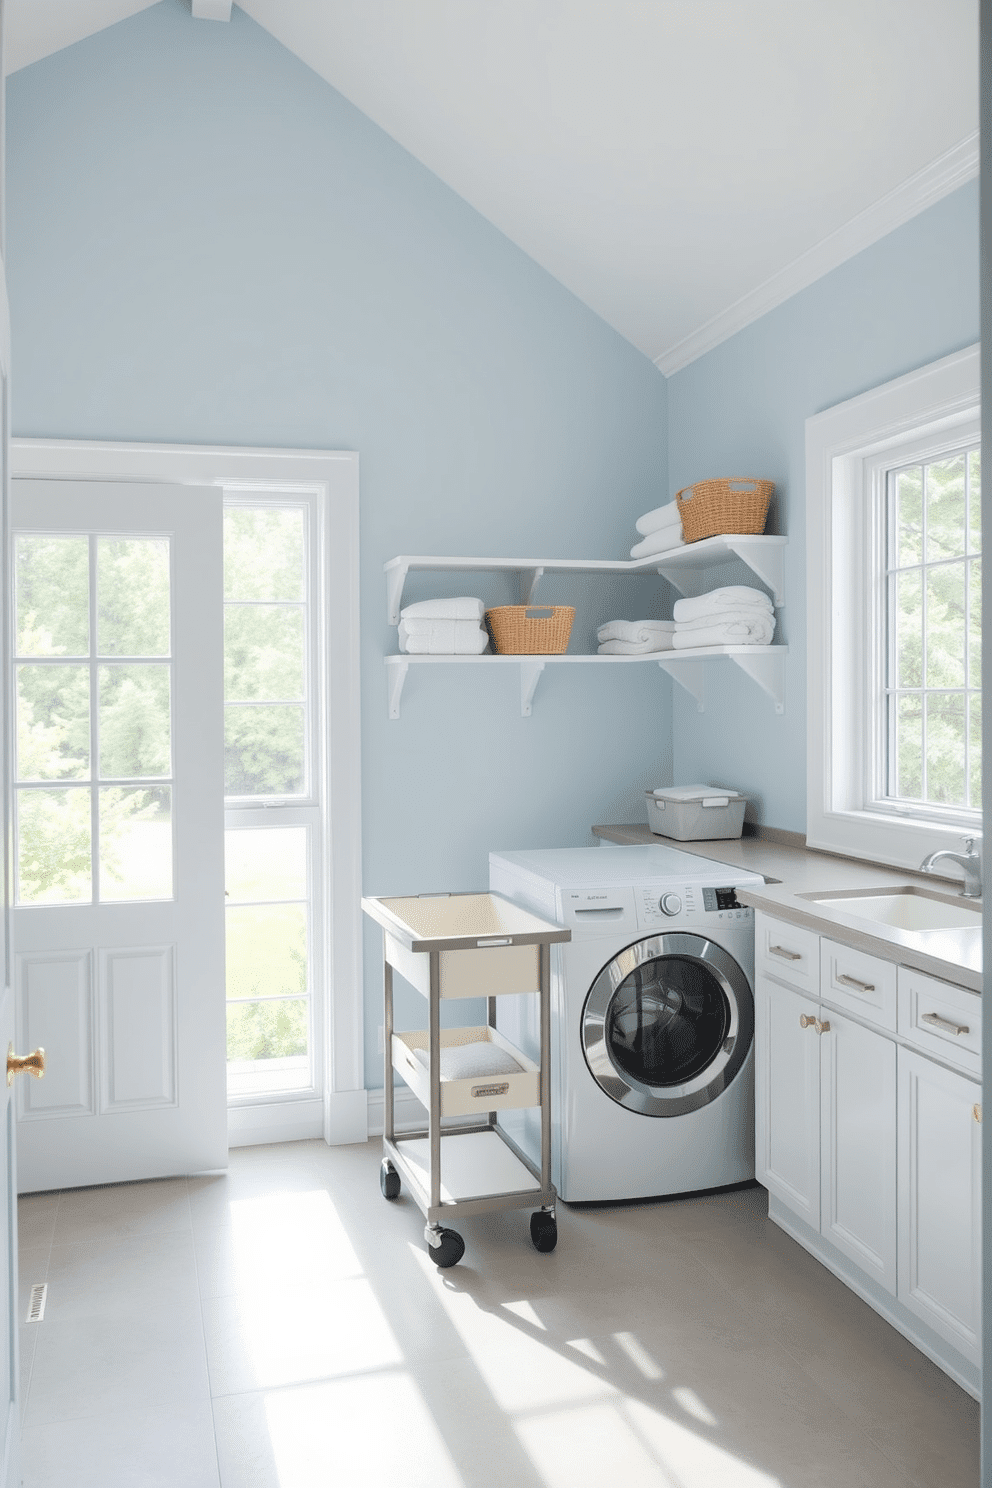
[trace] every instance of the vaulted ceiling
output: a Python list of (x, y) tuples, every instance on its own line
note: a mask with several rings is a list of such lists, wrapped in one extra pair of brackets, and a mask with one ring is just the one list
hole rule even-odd
[[(978, 172), (978, 0), (638, 0), (295, 0), (240, 0), (243, 9), (668, 373)], [(7, 0), (8, 67), (14, 71), (145, 8), (150, 0)]]

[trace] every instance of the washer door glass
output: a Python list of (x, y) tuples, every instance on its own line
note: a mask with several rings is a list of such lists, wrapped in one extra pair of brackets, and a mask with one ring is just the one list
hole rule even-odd
[(599, 974), (588, 995), (583, 1012), (581, 1034), (586, 1061), (595, 1080), (610, 1098), (638, 1113), (655, 1116), (676, 1116), (698, 1108), (717, 1098), (742, 1068), (753, 1041), (754, 1006), (750, 983), (741, 965), (724, 949), (702, 935), (675, 933), (650, 938), (623, 949)]
[(618, 986), (607, 1008), (605, 1036), (610, 1056), (619, 1071), (652, 1088), (679, 1086), (694, 1079), (717, 1058), (728, 1032), (730, 1017), (729, 1002), (719, 981), (702, 962), (685, 956), (664, 956), (651, 959), (636, 967)]

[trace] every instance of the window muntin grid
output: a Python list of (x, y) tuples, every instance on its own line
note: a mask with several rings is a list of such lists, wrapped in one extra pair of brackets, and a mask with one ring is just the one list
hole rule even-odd
[(883, 486), (881, 693), (878, 804), (892, 809), (946, 818), (949, 812), (973, 821), (981, 811), (981, 590), (980, 445), (976, 442), (886, 470)]

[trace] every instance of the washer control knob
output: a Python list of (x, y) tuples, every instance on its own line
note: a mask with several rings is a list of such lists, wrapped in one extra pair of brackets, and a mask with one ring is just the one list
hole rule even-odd
[(659, 903), (660, 910), (667, 916), (677, 916), (681, 911), (683, 906), (681, 897), (677, 893), (671, 892), (667, 892), (661, 896)]

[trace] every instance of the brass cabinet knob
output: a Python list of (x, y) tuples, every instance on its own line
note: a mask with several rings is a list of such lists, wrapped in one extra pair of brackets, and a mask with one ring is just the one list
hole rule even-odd
[(804, 1029), (817, 1026), (817, 1019), (813, 1016), (801, 1014), (800, 1019), (800, 1026)]
[(819, 1036), (830, 1032), (831, 1026), (829, 1020), (824, 1020), (815, 1022), (816, 1031)]
[(981, 1123), (982, 1119), (982, 1107), (981, 1103), (976, 1103), (973, 1105), (972, 1112), (973, 1116), (976, 1122)]
[(18, 1056), (14, 1054), (12, 1043), (8, 1047), (7, 1066), (7, 1085), (11, 1087), (15, 1075), (26, 1071), (36, 1079), (41, 1079), (45, 1072), (45, 1050), (41, 1046), (26, 1056)]

